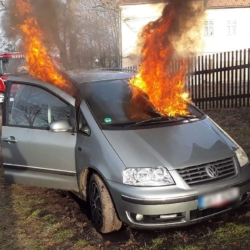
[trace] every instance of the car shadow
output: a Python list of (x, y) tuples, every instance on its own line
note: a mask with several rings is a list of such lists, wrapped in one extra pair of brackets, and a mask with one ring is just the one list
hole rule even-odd
[[(92, 229), (93, 227), (92, 233), (92, 237), (91, 236), (91, 234), (89, 234), (90, 238), (92, 238), (97, 236), (98, 234), (98, 238), (101, 239), (102, 243), (105, 242), (110, 242), (114, 248), (114, 246), (119, 246), (129, 241), (131, 234), (130, 228), (127, 226), (123, 225), (121, 229), (119, 231), (106, 234), (101, 234), (96, 231), (95, 230), (92, 224), (91, 225)], [(86, 215), (89, 221), (91, 221), (91, 214), (90, 207), (88, 202), (84, 201), (78, 197), (78, 196), (71, 192), (69, 192), (70, 197), (78, 204), (80, 211)], [(93, 232), (94, 229), (95, 232)]]

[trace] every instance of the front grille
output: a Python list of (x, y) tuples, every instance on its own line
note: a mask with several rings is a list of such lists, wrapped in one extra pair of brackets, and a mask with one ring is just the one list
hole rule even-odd
[[(226, 159), (212, 162), (205, 164), (198, 165), (180, 169), (177, 170), (178, 172), (187, 184), (191, 186), (204, 184), (215, 181), (222, 180), (234, 177), (237, 173), (234, 158), (228, 158)], [(209, 174), (207, 169), (210, 167), (212, 167), (212, 168), (216, 174), (212, 178)]]

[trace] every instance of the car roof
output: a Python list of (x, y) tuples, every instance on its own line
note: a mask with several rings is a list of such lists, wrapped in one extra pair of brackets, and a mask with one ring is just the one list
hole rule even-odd
[(68, 76), (79, 84), (80, 84), (88, 82), (102, 81), (107, 80), (126, 79), (128, 79), (134, 76), (135, 74), (135, 72), (125, 72), (117, 70), (118, 71), (114, 70), (92, 70), (88, 71), (71, 71), (67, 72)]
[[(132, 78), (135, 74), (135, 73), (110, 70), (87, 70), (85, 71), (74, 71), (62, 72), (65, 78), (66, 79), (73, 83), (73, 85), (80, 85), (79, 88), (80, 86), (85, 84), (83, 83), (91, 82), (95, 82), (109, 80), (119, 80)], [(64, 91), (64, 90), (57, 87), (52, 84), (41, 81), (31, 77), (31, 76), (27, 75), (25, 76), (8, 76), (8, 80), (14, 82), (27, 82), (45, 87), (56, 93), (65, 99), (70, 103), (73, 105), (75, 101), (75, 99)], [(77, 98), (83, 99), (83, 97), (81, 93), (79, 91), (78, 95), (79, 94)]]

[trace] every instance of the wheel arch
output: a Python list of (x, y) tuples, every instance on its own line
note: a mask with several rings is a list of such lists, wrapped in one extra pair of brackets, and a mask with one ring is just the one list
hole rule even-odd
[(82, 171), (81, 173), (79, 182), (80, 192), (81, 195), (83, 200), (87, 201), (88, 197), (88, 186), (90, 179), (93, 174), (95, 174), (99, 175), (101, 179), (104, 183), (108, 191), (112, 201), (118, 218), (120, 219), (117, 210), (116, 205), (114, 201), (113, 197), (110, 191), (108, 183), (103, 175), (96, 169), (92, 167), (88, 167), (83, 170)]

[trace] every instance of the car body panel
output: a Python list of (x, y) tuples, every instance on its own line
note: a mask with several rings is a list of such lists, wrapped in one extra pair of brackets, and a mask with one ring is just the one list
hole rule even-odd
[[(91, 168), (98, 172), (105, 180), (111, 180), (119, 182), (122, 180), (121, 175), (122, 171), (126, 168), (114, 150), (112, 146), (106, 138), (103, 132), (100, 128), (96, 123), (85, 101), (84, 100), (81, 104), (80, 108), (83, 113), (84, 114), (89, 126), (91, 129), (91, 136), (88, 136), (81, 133), (78, 134), (76, 146), (77, 149), (76, 154), (76, 167), (78, 176), (81, 174), (83, 170), (87, 168)], [(81, 148), (81, 151), (78, 149)]]
[(126, 72), (115, 72), (103, 70), (104, 71), (97, 70), (94, 70), (90, 71), (84, 71), (80, 72), (70, 71), (68, 72), (69, 76), (77, 82), (81, 83), (88, 82), (104, 80), (119, 79), (126, 79), (130, 78), (134, 76), (134, 74)]
[[(49, 130), (43, 129), (25, 127), (21, 127), (6, 124), (6, 112), (4, 112), (4, 122), (2, 128), (2, 141), (3, 163), (5, 176), (7, 183), (13, 183), (38, 186), (44, 186), (63, 189), (78, 190), (75, 165), (75, 148), (77, 135), (73, 132), (53, 132)], [(7, 83), (14, 82), (33, 84), (44, 88), (55, 94), (73, 105), (75, 104), (75, 99), (64, 92), (48, 84), (35, 80), (24, 78), (9, 77)], [(12, 139), (16, 140), (14, 143), (7, 140)], [(10, 90), (7, 90), (7, 96), (10, 96), (8, 92)]]
[[(233, 179), (205, 185), (202, 187), (198, 186), (193, 188), (179, 184), (183, 181), (173, 169), (174, 175), (171, 171), (172, 176), (177, 180), (177, 185), (166, 187), (138, 187), (130, 186), (110, 181), (108, 183), (117, 210), (121, 220), (131, 226), (141, 228), (167, 228), (193, 224), (211, 217), (222, 212), (227, 211), (240, 205), (249, 198), (250, 184), (250, 168), (249, 163), (247, 166), (239, 170), (239, 175)], [(209, 213), (204, 213), (204, 216), (194, 218), (190, 218), (192, 212), (203, 213), (197, 209), (198, 205), (198, 197), (219, 192), (223, 190), (231, 188), (231, 187), (235, 187), (239, 188), (240, 194), (240, 200), (233, 206), (226, 206), (220, 211), (213, 210)], [(183, 217), (175, 221), (156, 221), (150, 223), (132, 220), (130, 215), (131, 213), (136, 214), (141, 214), (145, 216), (152, 217), (163, 215), (171, 215), (180, 213)]]
[(233, 152), (221, 137), (209, 125), (207, 121), (202, 120), (196, 122), (176, 125), (172, 124), (171, 126), (149, 128), (145, 129), (126, 130), (120, 131), (121, 130), (114, 131), (106, 130), (103, 132), (124, 163), (128, 168), (133, 167), (151, 167), (164, 166), (171, 170), (184, 167), (193, 166), (235, 156)]
[(8, 143), (3, 140), (3, 146), (4, 162), (9, 164), (16, 165), (24, 165), (37, 167), (51, 169), (49, 168), (56, 169), (63, 171), (68, 171), (75, 172), (75, 154), (74, 154), (76, 139), (76, 134), (69, 132), (51, 132), (50, 130), (46, 130), (23, 128), (19, 128), (3, 126), (3, 131), (2, 133), (3, 139), (12, 136), (18, 141), (15, 143)]

